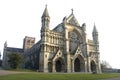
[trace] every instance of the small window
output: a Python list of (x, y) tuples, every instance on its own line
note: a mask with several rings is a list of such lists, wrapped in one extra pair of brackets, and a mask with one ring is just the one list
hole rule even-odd
[(58, 54), (61, 55), (61, 53)]
[(45, 58), (47, 58), (47, 54), (46, 53)]

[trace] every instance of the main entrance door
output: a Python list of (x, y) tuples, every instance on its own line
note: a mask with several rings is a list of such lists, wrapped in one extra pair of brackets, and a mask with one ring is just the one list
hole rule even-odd
[(74, 64), (74, 68), (75, 72), (80, 72), (80, 60), (77, 58), (76, 57)]
[(74, 60), (74, 72), (85, 72), (85, 63), (84, 59), (81, 55), (77, 55), (79, 56)]
[(56, 63), (55, 67), (56, 65), (56, 72), (61, 72), (62, 70), (62, 64), (60, 60), (57, 60)]

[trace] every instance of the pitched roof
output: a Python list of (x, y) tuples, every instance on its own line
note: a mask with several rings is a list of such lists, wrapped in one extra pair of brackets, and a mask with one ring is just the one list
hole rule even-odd
[(23, 53), (23, 49), (19, 48), (7, 47), (7, 49), (5, 50), (12, 52), (14, 52)]

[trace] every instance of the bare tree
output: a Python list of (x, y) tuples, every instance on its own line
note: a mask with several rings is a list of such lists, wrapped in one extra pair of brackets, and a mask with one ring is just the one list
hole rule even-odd
[(103, 72), (108, 69), (112, 69), (112, 68), (108, 62), (106, 61), (102, 61), (101, 64), (101, 68), (102, 72)]

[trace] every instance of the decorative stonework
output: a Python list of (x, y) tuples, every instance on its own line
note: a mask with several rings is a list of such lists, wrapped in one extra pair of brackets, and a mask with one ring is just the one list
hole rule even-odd
[[(97, 73), (101, 73), (100, 60), (99, 44), (98, 33), (95, 26), (94, 27), (92, 35), (93, 35), (93, 40), (88, 39), (87, 36), (86, 29), (86, 25), (84, 22), (82, 26), (79, 25), (79, 24), (73, 13), (73, 10), (69, 17), (64, 17), (63, 21), (52, 30), (50, 30), (49, 25), (50, 21), (50, 17), (48, 13), (47, 7), (46, 7), (41, 18), (42, 25), (41, 28), (41, 40), (38, 41), (38, 42), (25, 52), (24, 53), (25, 58), (24, 67), (26, 67), (26, 65), (29, 61), (30, 63), (29, 67), (27, 68), (36, 69), (42, 72), (92, 72), (96, 71)], [(4, 53), (4, 57), (7, 53), (7, 50), (5, 45)]]

